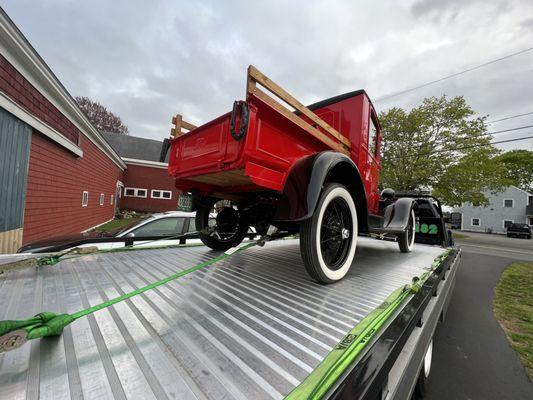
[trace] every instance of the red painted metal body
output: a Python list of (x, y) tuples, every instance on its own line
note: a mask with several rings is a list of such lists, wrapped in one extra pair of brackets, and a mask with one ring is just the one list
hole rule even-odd
[[(281, 192), (291, 168), (298, 160), (316, 153), (331, 149), (270, 106), (253, 95), (249, 95), (247, 100), (250, 112), (247, 132), (242, 140), (237, 141), (230, 135), (230, 123), (231, 113), (225, 114), (216, 119), (172, 140), (169, 161), (169, 172), (176, 180), (176, 188), (185, 191), (197, 190), (206, 194), (215, 192), (224, 193), (252, 192), (269, 190)], [(380, 142), (379, 125), (370, 100), (364, 91), (359, 91), (310, 106), (314, 113), (351, 141), (350, 158), (358, 167), (365, 189), (369, 213), (378, 213), (378, 183), (380, 164)], [(372, 121), (377, 129), (375, 145), (369, 146), (369, 131)], [(305, 116), (301, 118), (311, 123)], [(369, 148), (373, 149), (373, 155)]]

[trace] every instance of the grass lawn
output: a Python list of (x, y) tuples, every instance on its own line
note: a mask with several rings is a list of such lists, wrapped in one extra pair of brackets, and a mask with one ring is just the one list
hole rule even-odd
[(94, 231), (99, 232), (108, 232), (112, 231), (116, 229), (119, 229), (127, 225), (132, 224), (141, 220), (143, 218), (139, 217), (138, 218), (120, 219), (115, 218), (115, 219), (106, 223), (94, 229)]
[(533, 263), (529, 262), (516, 262), (507, 267), (495, 289), (495, 297), (493, 305), (496, 317), (502, 326), (512, 346), (519, 355), (526, 369), (531, 380), (533, 380)]
[(469, 238), (469, 236), (465, 234), (459, 233), (457, 233), (453, 232), (452, 234), (454, 239), (460, 239)]

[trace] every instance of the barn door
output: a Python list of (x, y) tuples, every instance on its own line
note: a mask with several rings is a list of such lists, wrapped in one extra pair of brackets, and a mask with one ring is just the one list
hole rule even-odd
[(31, 128), (26, 124), (4, 110), (0, 107), (0, 253), (14, 253), (22, 244), (24, 211), (31, 136)]

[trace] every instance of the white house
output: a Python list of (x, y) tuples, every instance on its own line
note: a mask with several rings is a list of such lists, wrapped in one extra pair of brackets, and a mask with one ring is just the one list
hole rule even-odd
[(493, 233), (505, 233), (506, 227), (512, 223), (528, 223), (533, 226), (533, 194), (525, 191), (514, 186), (509, 186), (503, 192), (496, 193), (484, 192), (490, 203), (485, 206), (474, 206), (470, 203), (465, 203), (461, 207), (454, 209), (454, 212), (458, 212), (462, 214), (462, 230)]

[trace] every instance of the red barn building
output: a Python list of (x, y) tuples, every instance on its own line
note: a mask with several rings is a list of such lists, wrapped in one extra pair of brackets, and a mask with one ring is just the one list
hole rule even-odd
[(121, 156), (127, 167), (123, 175), (122, 197), (120, 201), (120, 208), (128, 210), (158, 212), (176, 210), (176, 206), (178, 191), (175, 187), (173, 178), (169, 176), (167, 169), (168, 165), (159, 161), (162, 145), (161, 141), (131, 136), (103, 133), (104, 137), (117, 153)]
[(53, 236), (80, 232), (110, 220), (114, 217), (117, 188), (122, 180), (126, 165), (80, 110), (76, 102), (38, 54), (2, 9), (0, 9), (0, 252), (13, 252), (24, 243)]
[(90, 123), (73, 98), (4, 11), (0, 7), (0, 253), (14, 252), (22, 245), (33, 241), (82, 232), (113, 219), (118, 208), (142, 211), (163, 211), (175, 209), (177, 190), (167, 172), (167, 164), (158, 162), (162, 142), (136, 137), (102, 134)]

